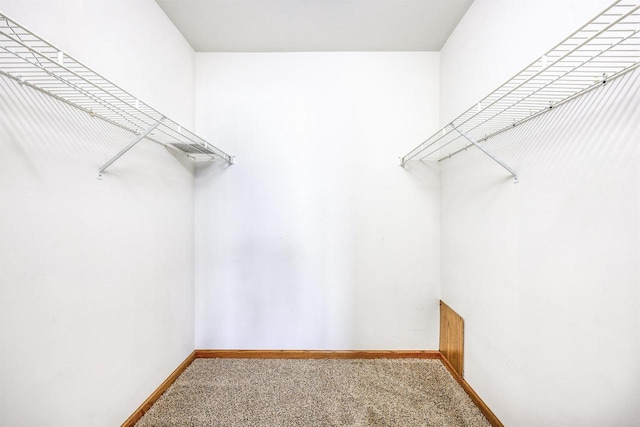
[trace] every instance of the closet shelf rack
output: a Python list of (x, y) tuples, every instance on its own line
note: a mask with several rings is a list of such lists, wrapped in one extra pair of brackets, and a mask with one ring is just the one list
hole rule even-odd
[(618, 0), (600, 14), (532, 63), (505, 83), (401, 158), (402, 165), (411, 160), (444, 160), (472, 146), (476, 146), (518, 179), (515, 171), (490, 153), (481, 143), (486, 140), (549, 111), (640, 66), (640, 0)]
[(103, 165), (100, 169), (100, 174), (128, 150), (145, 138), (183, 153), (193, 161), (221, 159), (232, 165), (233, 157), (203, 139), (162, 114), (123, 89), (0, 12), (0, 74), (10, 78), (103, 120), (133, 133), (137, 136), (130, 144)]

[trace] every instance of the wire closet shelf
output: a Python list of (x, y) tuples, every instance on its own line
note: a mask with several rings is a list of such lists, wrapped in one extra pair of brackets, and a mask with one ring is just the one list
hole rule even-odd
[(444, 160), (474, 145), (478, 147), (512, 174), (517, 179), (516, 173), (485, 150), (479, 143), (521, 124), (606, 83), (640, 66), (640, 0), (621, 0), (615, 2), (600, 14), (528, 66), (512, 78), (423, 142), (402, 158), (402, 165), (411, 160)]
[(167, 117), (53, 45), (0, 12), (0, 74), (46, 94), (137, 135), (137, 139), (102, 167), (101, 172), (134, 145), (145, 137), (155, 142), (181, 152), (193, 160), (209, 160), (222, 159), (231, 164), (234, 158)]

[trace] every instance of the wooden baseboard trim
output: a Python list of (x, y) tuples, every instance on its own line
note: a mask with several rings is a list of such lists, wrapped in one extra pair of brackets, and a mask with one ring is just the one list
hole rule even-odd
[(342, 351), (320, 350), (213, 350), (197, 349), (195, 352), (195, 358), (242, 358), (265, 359), (377, 359), (389, 359), (410, 358), (433, 359), (440, 359), (440, 351), (402, 350), (397, 351), (391, 350), (348, 350)]
[(491, 424), (495, 427), (505, 427), (473, 389), (456, 371), (440, 351), (422, 350), (349, 350), (341, 351), (319, 350), (217, 350), (195, 349), (171, 374), (136, 410), (122, 425), (122, 427), (133, 427), (159, 398), (196, 358), (242, 358), (265, 359), (401, 359), (405, 358), (436, 359), (440, 360), (449, 372), (465, 391)]
[(440, 360), (453, 377), (465, 391), (487, 419), (493, 427), (505, 427), (498, 418), (473, 389), (457, 372), (445, 357), (441, 354)]
[(193, 351), (169, 376), (134, 412), (122, 425), (122, 427), (133, 427), (160, 397), (175, 381), (192, 362), (195, 359), (196, 351)]

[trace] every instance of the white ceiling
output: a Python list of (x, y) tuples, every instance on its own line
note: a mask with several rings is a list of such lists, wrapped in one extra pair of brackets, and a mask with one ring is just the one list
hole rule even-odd
[(369, 51), (439, 51), (473, 0), (155, 0), (196, 51), (223, 52)]

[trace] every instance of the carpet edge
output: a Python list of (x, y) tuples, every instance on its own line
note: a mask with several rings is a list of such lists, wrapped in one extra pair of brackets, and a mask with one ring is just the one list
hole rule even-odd
[(125, 420), (121, 427), (133, 427), (162, 395), (175, 381), (193, 361), (196, 357), (196, 351), (194, 350), (187, 357), (161, 384), (158, 388), (156, 388), (148, 398), (134, 411), (130, 417)]
[(505, 427), (502, 423), (488, 406), (475, 391), (458, 373), (442, 353), (440, 353), (440, 360), (450, 374), (463, 389), (493, 427)]

